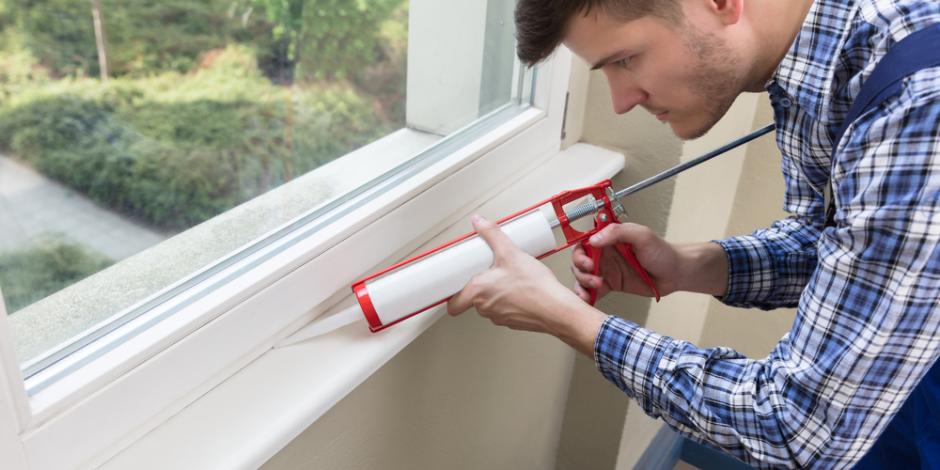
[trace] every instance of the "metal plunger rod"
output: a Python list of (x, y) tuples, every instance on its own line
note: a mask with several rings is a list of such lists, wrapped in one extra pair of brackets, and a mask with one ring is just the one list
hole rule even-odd
[[(685, 163), (680, 164), (639, 182), (615, 193), (614, 198), (620, 200), (627, 196), (637, 192), (691, 168), (749, 142), (774, 130), (774, 123), (766, 126)], [(594, 214), (601, 203), (599, 201), (594, 204), (585, 203), (565, 213), (571, 222), (587, 215)], [(552, 219), (551, 224), (552, 228), (559, 226), (560, 222)]]

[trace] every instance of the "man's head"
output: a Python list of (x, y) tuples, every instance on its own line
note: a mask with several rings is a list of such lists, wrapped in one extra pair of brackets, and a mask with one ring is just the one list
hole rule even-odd
[(559, 44), (563, 43), (592, 66), (603, 71), (608, 79), (615, 112), (624, 114), (638, 104), (669, 125), (680, 138), (696, 138), (710, 129), (727, 110), (740, 92), (750, 85), (753, 65), (742, 59), (754, 51), (738, 43), (746, 41), (745, 28), (739, 28), (743, 14), (743, 0), (520, 0), (515, 8), (519, 58), (530, 65), (547, 58)]

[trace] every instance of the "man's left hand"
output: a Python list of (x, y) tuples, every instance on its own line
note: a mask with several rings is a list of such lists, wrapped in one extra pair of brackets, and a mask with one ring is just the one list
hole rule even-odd
[(594, 338), (607, 316), (585, 303), (570, 290), (560, 284), (549, 268), (514, 245), (510, 238), (494, 223), (475, 215), (472, 219), (474, 228), (494, 253), (494, 262), (490, 269), (473, 277), (463, 290), (451, 298), (448, 304), (448, 314), (456, 316), (474, 306), (482, 317), (490, 319), (494, 324), (514, 329), (548, 333), (554, 335), (589, 356), (593, 355)]

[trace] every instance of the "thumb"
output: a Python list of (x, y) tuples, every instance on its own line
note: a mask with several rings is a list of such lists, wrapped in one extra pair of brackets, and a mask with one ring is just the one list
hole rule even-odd
[(647, 228), (637, 224), (629, 223), (614, 223), (605, 227), (597, 233), (590, 237), (589, 242), (592, 246), (601, 248), (615, 245), (619, 243), (624, 243), (635, 244), (641, 240), (645, 233), (649, 231)]
[(499, 259), (508, 255), (516, 247), (511, 239), (501, 230), (500, 226), (478, 215), (471, 216), (471, 221), (475, 230), (478, 234), (487, 244), (493, 252), (495, 259)]

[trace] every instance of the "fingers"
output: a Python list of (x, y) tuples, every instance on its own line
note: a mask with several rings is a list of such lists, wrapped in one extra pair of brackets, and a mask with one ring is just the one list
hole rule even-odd
[(573, 290), (576, 295), (584, 302), (590, 302), (590, 295), (587, 290), (582, 287), (578, 282), (575, 282)]
[(447, 313), (452, 316), (457, 316), (472, 308), (480, 306), (480, 302), (486, 297), (487, 290), (496, 283), (493, 270), (489, 270), (474, 275), (466, 284), (461, 291), (451, 297), (447, 303)]
[[(474, 229), (494, 253), (494, 262), (500, 259), (504, 259), (518, 250), (514, 243), (502, 230), (499, 225), (478, 215), (473, 215), (471, 221)], [(491, 271), (479, 274), (469, 281), (467, 285), (459, 292), (450, 298), (447, 304), (447, 312), (452, 316), (457, 316), (474, 306), (474, 300), (485, 290), (484, 285), (493, 280), (485, 275)]]
[(572, 263), (571, 270), (575, 279), (574, 292), (583, 302), (590, 302), (590, 294), (587, 289), (599, 289), (603, 282), (602, 278), (593, 274), (593, 270), (594, 262), (586, 253), (582, 245), (576, 244), (572, 252)]
[(489, 221), (478, 215), (471, 216), (471, 221), (475, 230), (478, 234), (487, 244), (493, 252), (495, 259), (499, 259), (508, 255), (517, 249), (511, 239), (503, 232), (499, 226), (493, 222)]
[(572, 252), (572, 263), (575, 268), (582, 271), (589, 272), (593, 272), (593, 261), (586, 253), (581, 244), (576, 244)]
[(471, 281), (459, 292), (450, 298), (447, 304), (447, 313), (452, 316), (456, 316), (461, 314), (472, 307), (475, 294), (475, 288), (473, 282)]
[(578, 285), (588, 288), (596, 289), (601, 287), (603, 281), (601, 277), (589, 272), (584, 272), (572, 266), (572, 272)]

